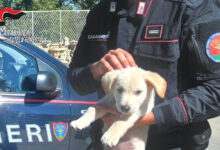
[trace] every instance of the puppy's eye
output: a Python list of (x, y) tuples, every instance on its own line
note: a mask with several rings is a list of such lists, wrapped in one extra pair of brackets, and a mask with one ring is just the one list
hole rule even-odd
[(118, 93), (123, 93), (124, 91), (125, 90), (121, 87), (117, 89)]
[(143, 92), (140, 90), (139, 90), (135, 91), (136, 96), (137, 95), (139, 95)]

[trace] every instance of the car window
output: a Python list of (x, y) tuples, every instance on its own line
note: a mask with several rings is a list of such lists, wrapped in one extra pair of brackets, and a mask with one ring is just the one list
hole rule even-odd
[(22, 89), (22, 81), (23, 81), (25, 77), (38, 73), (37, 61), (34, 57), (26, 53), (15, 47), (9, 45), (5, 43), (0, 42), (0, 92), (15, 93), (24, 93), (28, 92)]

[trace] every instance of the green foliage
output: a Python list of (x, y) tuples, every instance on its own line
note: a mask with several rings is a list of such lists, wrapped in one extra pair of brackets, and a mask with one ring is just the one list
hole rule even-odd
[(99, 1), (100, 0), (77, 0), (77, 2), (78, 6), (82, 9), (89, 9), (95, 6)]
[[(56, 10), (61, 9), (61, 1), (59, 0), (32, 0), (33, 2), (32, 10)], [(26, 0), (28, 1), (30, 0)]]
[[(61, 9), (61, 6), (62, 0), (13, 0), (13, 8), (19, 10), (19, 9), (24, 10), (56, 10)], [(0, 8), (9, 7), (11, 7), (11, 0), (1, 0), (0, 4)]]
[(0, 3), (0, 8), (9, 7), (10, 7), (10, 1), (8, 0), (1, 0)]
[[(61, 7), (62, 3), (66, 0), (13, 0), (13, 8), (19, 10), (24, 10), (22, 11), (29, 10), (27, 11), (34, 10), (57, 10), (66, 9), (70, 9), (72, 8), (67, 5), (67, 6), (63, 8)], [(78, 5), (79, 9), (89, 9), (95, 6), (100, 0), (72, 0)], [(11, 0), (0, 0), (0, 9), (6, 7), (11, 7)]]

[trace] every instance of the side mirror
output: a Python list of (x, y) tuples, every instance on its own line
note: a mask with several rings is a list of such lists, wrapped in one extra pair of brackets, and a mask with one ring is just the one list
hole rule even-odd
[(52, 72), (46, 71), (41, 71), (43, 72), (39, 72), (37, 75), (36, 82), (36, 89), (37, 91), (46, 92), (51, 92), (55, 91), (57, 85), (57, 81), (56, 77)]
[(27, 91), (38, 91), (36, 92), (41, 93), (46, 97), (57, 97), (61, 92), (61, 90), (56, 90), (57, 82), (56, 76), (52, 72), (48, 71), (41, 71), (37, 74), (30, 75), (26, 77), (25, 78), (22, 83), (22, 90)]

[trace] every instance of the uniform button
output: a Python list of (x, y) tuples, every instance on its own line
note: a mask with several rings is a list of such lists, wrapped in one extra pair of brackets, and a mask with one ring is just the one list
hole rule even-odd
[(205, 140), (206, 139), (206, 135), (202, 135), (202, 139)]

